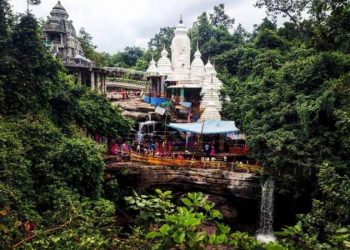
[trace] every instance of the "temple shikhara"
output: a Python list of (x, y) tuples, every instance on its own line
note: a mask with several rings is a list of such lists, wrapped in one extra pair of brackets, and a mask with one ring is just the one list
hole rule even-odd
[(202, 114), (206, 116), (208, 112), (215, 114), (215, 119), (221, 120), (219, 112), (222, 110), (222, 102), (220, 99), (220, 90), (223, 84), (217, 77), (217, 73), (214, 67), (209, 60), (205, 65), (201, 58), (201, 54), (197, 42), (197, 48), (195, 52), (193, 61), (191, 63), (191, 41), (187, 34), (187, 29), (183, 23), (182, 17), (175, 29), (175, 35), (171, 44), (171, 61), (169, 58), (167, 48), (164, 48), (161, 53), (161, 57), (156, 64), (153, 58), (146, 72), (147, 78), (150, 82), (148, 95), (145, 97), (145, 101), (157, 106), (168, 98), (175, 102), (176, 108), (179, 114), (186, 108), (191, 108), (188, 115), (192, 116), (192, 121), (197, 121), (201, 118), (200, 113), (207, 108), (210, 109)]
[(79, 40), (74, 26), (72, 21), (68, 19), (69, 17), (68, 13), (59, 0), (51, 11), (47, 19), (43, 28), (43, 37), (46, 45), (54, 57), (58, 57), (64, 65), (69, 71), (71, 73), (76, 76), (77, 81), (90, 87), (102, 93), (106, 93), (106, 69), (95, 67), (94, 62), (85, 57), (83, 49)]

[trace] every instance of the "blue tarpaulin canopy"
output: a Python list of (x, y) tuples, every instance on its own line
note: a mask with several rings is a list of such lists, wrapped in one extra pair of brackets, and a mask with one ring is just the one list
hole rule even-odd
[(221, 134), (235, 132), (239, 131), (240, 130), (236, 128), (234, 121), (227, 121), (213, 120), (209, 120), (204, 122), (188, 123), (171, 123), (167, 126), (180, 131), (188, 132), (196, 134)]
[(191, 102), (180, 102), (180, 105), (184, 107), (189, 108), (193, 105), (192, 104)]

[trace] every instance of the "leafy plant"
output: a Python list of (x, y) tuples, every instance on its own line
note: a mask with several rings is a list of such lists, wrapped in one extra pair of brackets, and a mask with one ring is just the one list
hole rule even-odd
[(139, 225), (148, 226), (154, 223), (159, 223), (164, 216), (170, 214), (174, 211), (175, 206), (171, 200), (173, 196), (171, 191), (167, 191), (163, 192), (159, 189), (156, 189), (155, 191), (157, 195), (140, 195), (133, 191), (134, 195), (125, 197), (124, 198), (129, 208), (130, 209), (137, 212), (136, 219), (136, 224)]
[[(213, 203), (207, 201), (207, 198), (201, 193), (189, 193), (187, 196), (181, 199), (182, 203), (186, 206), (178, 206), (175, 212), (164, 217), (163, 223), (158, 230), (149, 232), (146, 237), (150, 239), (156, 239), (156, 243), (153, 248), (156, 249), (169, 249), (173, 247), (179, 247), (182, 249), (203, 249), (207, 246), (225, 244), (228, 242), (228, 235), (230, 228), (221, 224), (217, 221), (223, 217), (218, 210), (213, 209), (214, 205)], [(206, 232), (204, 227), (206, 223), (211, 223), (217, 226), (215, 232), (210, 234)]]

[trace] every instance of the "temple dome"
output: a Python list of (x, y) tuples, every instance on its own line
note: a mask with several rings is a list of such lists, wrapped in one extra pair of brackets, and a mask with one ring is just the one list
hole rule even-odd
[(208, 75), (210, 74), (217, 75), (217, 73), (214, 67), (211, 63), (209, 59), (207, 63), (205, 66), (205, 71)]
[(54, 17), (58, 18), (59, 19), (67, 19), (69, 15), (68, 14), (66, 10), (63, 6), (59, 0), (58, 3), (55, 5), (50, 13), (51, 16)]
[(152, 59), (148, 68), (146, 72), (150, 74), (156, 74), (158, 73), (158, 69), (156, 65), (156, 63), (153, 58), (152, 56)]
[(168, 53), (164, 46), (161, 55), (162, 57), (158, 60), (157, 64), (158, 70), (160, 75), (170, 75), (172, 72), (170, 59), (168, 57)]
[(200, 121), (216, 120), (221, 120), (221, 116), (218, 109), (216, 107), (216, 103), (212, 101), (209, 101), (206, 106), (206, 108), (200, 118)]
[(201, 58), (201, 54), (198, 48), (198, 44), (197, 46), (197, 50), (194, 55), (195, 57), (191, 65), (191, 79), (196, 80), (203, 80), (205, 71), (204, 66), (204, 64)]

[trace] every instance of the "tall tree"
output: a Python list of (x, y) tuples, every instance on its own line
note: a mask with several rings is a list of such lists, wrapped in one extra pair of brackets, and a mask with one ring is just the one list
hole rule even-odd
[(36, 20), (30, 13), (21, 17), (19, 23), (15, 26), (12, 38), (13, 53), (12, 56), (15, 65), (5, 85), (5, 100), (7, 108), (7, 112), (12, 113), (35, 112), (42, 109), (48, 108), (50, 99), (54, 92), (54, 88), (58, 86), (52, 82), (58, 82), (58, 72), (59, 68), (58, 64), (46, 49), (40, 37), (40, 32), (38, 24)]
[(234, 18), (230, 18), (225, 12), (225, 6), (224, 4), (220, 4), (216, 6), (214, 6), (214, 13), (209, 14), (211, 22), (214, 26), (223, 26), (228, 29), (234, 28), (233, 27), (235, 20)]
[(235, 38), (230, 32), (227, 26), (218, 24), (218, 26), (214, 25), (208, 16), (207, 12), (203, 12), (197, 19), (189, 31), (189, 37), (191, 38), (192, 46), (191, 46), (193, 53), (196, 49), (196, 45), (198, 41), (202, 56), (202, 58), (205, 62), (209, 58), (220, 54), (234, 47), (235, 45)]
[(97, 66), (105, 66), (105, 57), (101, 54), (96, 51), (97, 46), (93, 44), (93, 37), (83, 28), (82, 27), (79, 31), (78, 40), (80, 41), (82, 48), (84, 52), (85, 57), (95, 62)]
[(275, 18), (279, 15), (281, 15), (284, 17), (288, 17), (298, 28), (299, 33), (303, 38), (302, 15), (303, 11), (307, 9), (307, 8), (310, 4), (311, 0), (257, 0), (255, 6), (260, 7), (258, 8), (266, 7), (267, 11), (268, 14)]
[(349, 25), (350, 19), (350, 1), (346, 0), (329, 1), (313, 0), (309, 12), (311, 15), (314, 25), (313, 34), (314, 32), (313, 44), (319, 49), (324, 50), (337, 49), (349, 53), (350, 51), (349, 38), (350, 40), (350, 29)]
[(135, 66), (138, 59), (142, 57), (144, 53), (144, 50), (139, 47), (134, 46), (132, 47), (126, 47), (122, 53), (121, 51), (121, 56), (123, 61), (127, 67), (131, 67)]
[[(171, 42), (174, 36), (175, 27), (164, 27), (162, 28), (161, 28), (159, 33), (155, 34), (156, 35), (152, 38), (151, 39), (148, 44), (149, 49), (160, 52), (163, 48), (164, 45), (168, 50), (169, 50), (170, 46), (171, 46)], [(167, 52), (171, 53), (170, 52), (170, 51)]]
[(12, 68), (11, 64), (13, 63), (9, 56), (10, 44), (10, 34), (12, 29), (13, 19), (12, 13), (9, 4), (7, 0), (0, 0), (0, 59), (1, 57), (0, 64), (0, 113), (4, 112), (4, 90), (5, 82), (7, 81), (8, 75)]

